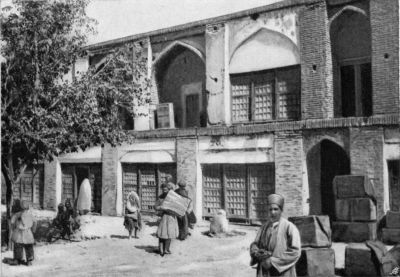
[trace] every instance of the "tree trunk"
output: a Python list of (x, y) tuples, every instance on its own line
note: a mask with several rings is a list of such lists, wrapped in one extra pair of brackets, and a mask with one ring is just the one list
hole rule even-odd
[[(11, 232), (10, 228), (11, 220), (11, 207), (12, 203), (13, 175), (10, 173), (13, 172), (12, 163), (11, 161), (11, 168), (10, 167), (8, 168), (6, 167), (4, 162), (2, 162), (1, 169), (5, 180), (6, 186), (6, 218), (7, 222), (6, 227), (6, 233), (5, 237), (8, 238), (8, 244), (7, 246), (9, 250), (11, 247)], [(9, 158), (8, 162), (6, 163), (10, 164), (10, 160), (12, 161), (13, 160)]]

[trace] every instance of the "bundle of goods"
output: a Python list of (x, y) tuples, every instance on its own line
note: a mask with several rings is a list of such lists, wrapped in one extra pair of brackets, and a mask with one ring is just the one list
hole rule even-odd
[(184, 216), (187, 211), (188, 211), (191, 200), (189, 198), (185, 198), (179, 195), (173, 191), (169, 191), (166, 197), (163, 201), (160, 207), (163, 210), (171, 212), (179, 216)]
[(335, 276), (334, 268), (335, 264), (335, 258), (334, 251), (331, 247), (331, 231), (329, 217), (327, 216), (312, 216), (290, 217), (289, 219), (298, 229), (300, 233), (302, 248), (301, 256), (296, 265), (297, 276)]

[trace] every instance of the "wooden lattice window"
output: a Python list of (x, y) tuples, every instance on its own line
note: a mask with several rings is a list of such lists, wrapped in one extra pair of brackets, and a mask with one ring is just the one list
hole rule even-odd
[(203, 216), (211, 216), (221, 209), (225, 210), (229, 218), (257, 220), (264, 221), (267, 217), (267, 196), (275, 191), (275, 168), (272, 162), (267, 164), (215, 164), (202, 166), (203, 174)]
[(277, 119), (290, 119), (295, 120), (299, 118), (300, 114), (300, 66), (291, 66), (288, 67), (271, 70), (231, 75), (232, 107), (232, 120), (236, 123), (254, 121), (265, 121)]

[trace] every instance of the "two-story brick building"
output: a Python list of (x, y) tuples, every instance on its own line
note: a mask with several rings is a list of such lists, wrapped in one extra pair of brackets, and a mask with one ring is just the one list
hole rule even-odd
[[(141, 196), (143, 209), (151, 211), (158, 194), (160, 185), (169, 175), (175, 180), (186, 180), (197, 216), (208, 216), (220, 208), (225, 209), (230, 218), (257, 221), (266, 217), (266, 196), (273, 191), (286, 197), (285, 214), (290, 215), (327, 214), (334, 217), (333, 176), (344, 174), (361, 174), (373, 179), (376, 190), (379, 216), (389, 209), (400, 210), (400, 142), (399, 119), (400, 111), (399, 74), (399, 2), (395, 0), (350, 1), (346, 0), (287, 0), (258, 8), (87, 46), (90, 65), (100, 65), (108, 50), (133, 41), (148, 58), (148, 75), (152, 81), (152, 104), (142, 108), (150, 114), (133, 119), (135, 143), (113, 148), (107, 146), (65, 156), (44, 165), (43, 184), (44, 197), (34, 197), (45, 208), (55, 208), (62, 199), (76, 196), (79, 184), (88, 175), (93, 186), (95, 210), (105, 215), (122, 215), (125, 195), (131, 189), (137, 189)], [(156, 113), (159, 104), (172, 103), (174, 128), (160, 128)]]

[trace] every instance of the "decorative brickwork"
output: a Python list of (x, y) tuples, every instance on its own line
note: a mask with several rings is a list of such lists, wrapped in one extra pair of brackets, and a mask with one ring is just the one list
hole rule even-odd
[(330, 41), (326, 5), (324, 1), (304, 7), (299, 16), (300, 47), (301, 65), (301, 87), (302, 91), (301, 95), (302, 119), (321, 118), (329, 118), (333, 117), (333, 90), (332, 63)]
[(370, 0), (370, 14), (372, 37), (372, 64), (373, 98), (373, 114), (380, 114), (399, 113), (400, 109), (399, 81), (399, 0)]
[[(189, 197), (193, 200), (193, 207), (196, 207), (196, 187), (197, 177), (196, 179), (197, 171), (196, 157), (197, 155), (197, 138), (178, 138), (176, 142), (177, 156), (177, 182), (182, 181), (186, 182), (187, 186), (186, 187), (189, 193)], [(196, 214), (200, 211), (195, 211)]]
[(302, 210), (302, 174), (303, 170), (302, 163), (303, 158), (302, 139), (301, 133), (297, 132), (278, 132), (275, 136), (275, 174), (276, 178), (275, 185), (275, 191), (285, 197), (285, 205), (284, 212), (286, 216), (300, 216)]
[(377, 198), (377, 206), (378, 220), (384, 215), (383, 204), (383, 151), (383, 129), (379, 127), (375, 128), (350, 128), (350, 152), (351, 174), (356, 175), (366, 175), (373, 180)]

